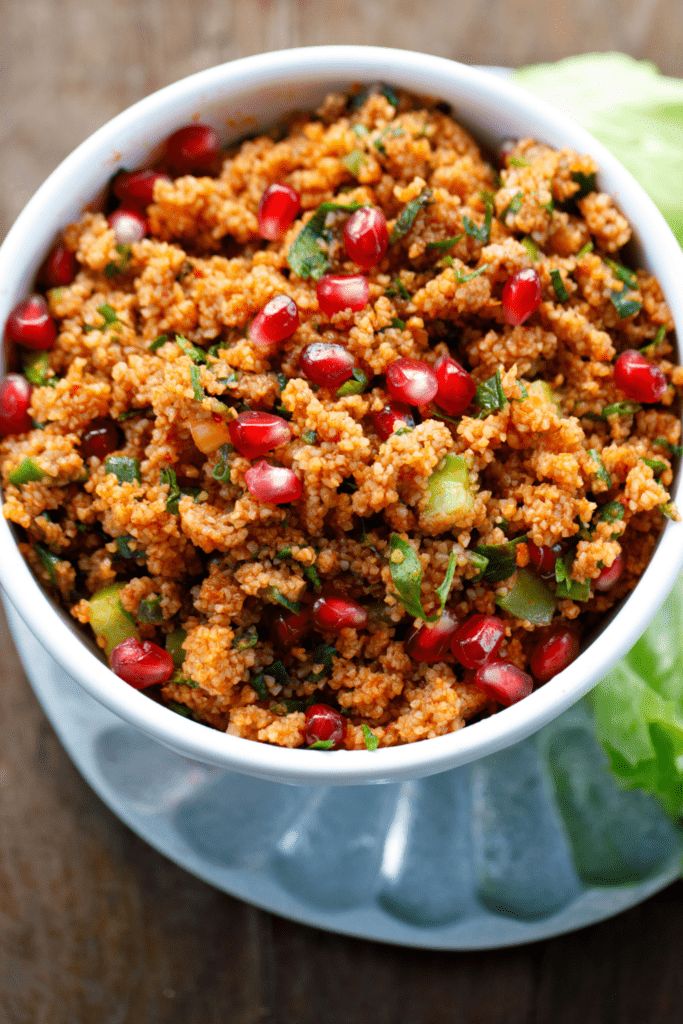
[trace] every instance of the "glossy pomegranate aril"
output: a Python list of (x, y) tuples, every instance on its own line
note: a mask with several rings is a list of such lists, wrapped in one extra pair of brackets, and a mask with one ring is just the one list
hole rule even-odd
[(270, 299), (253, 320), (249, 329), (249, 337), (252, 343), (260, 348), (272, 351), (282, 342), (290, 337), (296, 330), (299, 325), (299, 317), (297, 305), (290, 297), (284, 294), (279, 294)]
[(299, 361), (299, 367), (307, 379), (313, 383), (326, 388), (336, 389), (352, 377), (354, 366), (354, 358), (342, 345), (331, 343), (316, 342), (307, 346), (301, 354)]
[(259, 234), (262, 238), (271, 241), (278, 240), (284, 235), (299, 213), (301, 206), (300, 197), (297, 191), (287, 184), (275, 183), (266, 188), (260, 200), (257, 213)]
[(165, 150), (165, 160), (173, 172), (179, 175), (188, 174), (211, 174), (216, 168), (221, 150), (220, 140), (216, 132), (211, 126), (203, 124), (192, 124), (180, 128), (167, 139)]
[(449, 653), (451, 638), (457, 626), (457, 622), (445, 611), (435, 625), (424, 625), (415, 629), (410, 633), (405, 642), (405, 648), (410, 657), (416, 661), (430, 664), (443, 661)]
[(300, 643), (310, 631), (312, 627), (311, 610), (307, 608), (299, 612), (283, 613), (275, 618), (272, 628), (273, 637), (276, 643), (284, 647), (291, 647)]
[(599, 576), (593, 582), (594, 589), (601, 592), (606, 592), (616, 585), (623, 573), (624, 567), (624, 556), (620, 554), (610, 566), (602, 569)]
[(141, 241), (147, 233), (148, 229), (146, 218), (137, 210), (130, 208), (126, 209), (120, 208), (108, 216), (108, 222), (113, 231), (118, 245), (131, 245)]
[(546, 682), (563, 670), (578, 656), (580, 647), (578, 636), (571, 628), (558, 625), (547, 632), (535, 645), (530, 655), (529, 664), (534, 677), (540, 682)]
[(144, 689), (148, 687), (161, 684), (169, 680), (173, 674), (175, 667), (171, 655), (157, 644), (132, 637), (125, 640), (113, 649), (110, 660), (112, 671), (136, 689)]
[(120, 429), (111, 419), (101, 418), (92, 421), (89, 427), (84, 434), (81, 446), (81, 451), (84, 458), (96, 457), (101, 460), (121, 446), (122, 438)]
[(319, 742), (332, 745), (328, 749), (336, 749), (343, 741), (346, 731), (346, 721), (339, 711), (326, 704), (319, 703), (310, 706), (305, 713), (305, 735), (306, 743), (311, 746)]
[(491, 699), (505, 706), (509, 706), (530, 695), (533, 690), (533, 678), (513, 664), (502, 660), (492, 660), (478, 668), (473, 679), (474, 685)]
[(542, 296), (540, 279), (538, 273), (532, 268), (526, 268), (515, 273), (507, 279), (502, 294), (502, 305), (505, 321), (512, 326), (521, 325), (536, 311), (540, 304)]
[(281, 417), (267, 412), (248, 410), (239, 414), (237, 418), (231, 421), (228, 426), (231, 441), (236, 450), (245, 457), (251, 459), (263, 456), (290, 440), (291, 432), (289, 424)]
[(636, 350), (628, 350), (621, 353), (617, 359), (614, 368), (614, 383), (630, 400), (642, 403), (654, 403), (660, 401), (666, 392), (667, 388), (667, 379), (661, 369)]
[(473, 614), (457, 628), (452, 638), (451, 645), (452, 652), (456, 658), (465, 668), (475, 669), (484, 664), (495, 657), (501, 645), (505, 635), (505, 628), (502, 620), (495, 616), (482, 614)]
[(167, 174), (148, 169), (132, 172), (123, 172), (117, 175), (113, 184), (113, 190), (114, 194), (124, 206), (136, 208), (140, 207), (145, 208), (153, 202), (154, 196), (154, 188), (157, 181), (161, 180), (169, 182), (171, 180)]
[(330, 595), (320, 597), (314, 604), (312, 610), (313, 622), (318, 629), (329, 631), (338, 631), (345, 628), (363, 629), (367, 624), (367, 611), (357, 602), (348, 598)]
[(320, 278), (317, 283), (316, 290), (319, 307), (324, 314), (330, 317), (343, 310), (359, 311), (367, 306), (369, 298), (369, 287), (367, 278), (361, 275), (328, 274)]
[(56, 339), (57, 331), (55, 322), (49, 313), (46, 301), (41, 295), (35, 294), (17, 304), (9, 314), (6, 325), (6, 337), (14, 343), (33, 350), (47, 350), (52, 348)]
[(30, 405), (32, 389), (26, 378), (18, 374), (10, 373), (0, 383), (0, 436), (6, 436), (23, 433), (32, 429), (32, 421), (28, 411)]
[(409, 358), (400, 358), (388, 366), (386, 373), (386, 383), (387, 391), (391, 399), (412, 406), (425, 406), (434, 399), (438, 390), (438, 381), (433, 368), (423, 361)]
[(438, 384), (438, 389), (435, 401), (438, 407), (451, 416), (461, 415), (469, 407), (476, 393), (476, 385), (470, 374), (453, 357), (445, 356), (438, 360), (434, 368)]
[(75, 254), (63, 245), (58, 243), (49, 253), (39, 272), (39, 280), (43, 287), (47, 289), (67, 286), (73, 282), (77, 271), (77, 264)]
[(533, 541), (528, 541), (527, 545), (529, 560), (531, 564), (542, 577), (549, 577), (554, 575), (556, 562), (560, 552), (560, 546), (556, 545), (552, 547), (545, 545), (537, 546)]
[(376, 432), (382, 440), (387, 440), (397, 428), (414, 426), (414, 420), (410, 408), (396, 403), (389, 403), (380, 411), (373, 413), (373, 422)]
[(363, 269), (368, 270), (377, 265), (385, 255), (389, 244), (389, 234), (386, 219), (381, 209), (374, 207), (363, 207), (351, 214), (344, 227), (344, 244), (346, 252), (350, 259)]
[(252, 466), (245, 474), (245, 482), (248, 490), (255, 499), (265, 504), (279, 505), (298, 500), (302, 494), (303, 490), (301, 481), (291, 469), (272, 465), (262, 460)]

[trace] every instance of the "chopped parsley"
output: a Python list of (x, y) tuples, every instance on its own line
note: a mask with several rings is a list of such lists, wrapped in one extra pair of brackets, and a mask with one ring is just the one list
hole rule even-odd
[(578, 199), (583, 198), (591, 192), (595, 191), (596, 187), (596, 174), (593, 172), (589, 174), (585, 174), (580, 171), (574, 171), (571, 175), (573, 181), (577, 183), (579, 187), (573, 198)]
[(126, 456), (109, 455), (105, 461), (105, 473), (113, 473), (116, 477), (119, 483), (141, 483), (140, 466), (139, 459)]
[(362, 723), (361, 728), (365, 744), (367, 750), (372, 751), (376, 750), (379, 745), (379, 738), (377, 737), (366, 723)]
[(277, 660), (268, 665), (265, 671), (267, 675), (272, 676), (280, 686), (284, 686), (289, 685), (291, 681), (286, 668), (281, 660)]
[(561, 273), (559, 269), (554, 269), (550, 271), (550, 275), (554, 291), (559, 302), (567, 302), (569, 295), (563, 280)]
[(610, 501), (601, 507), (599, 511), (599, 520), (606, 522), (613, 522), (623, 520), (625, 511), (624, 505), (618, 501)]
[(260, 671), (250, 679), (250, 684), (256, 693), (259, 699), (264, 700), (268, 698), (269, 694), (264, 678), (264, 672)]
[(507, 400), (503, 390), (500, 370), (497, 370), (495, 374), (478, 385), (476, 389), (475, 400), (480, 410), (480, 417), (483, 418), (492, 413), (499, 411), (505, 407)]
[(408, 300), (411, 298), (411, 294), (398, 276), (392, 281), (391, 287), (387, 289), (385, 293), (387, 297), (395, 297), (397, 296), (404, 300)]
[(309, 680), (316, 682), (327, 676), (332, 672), (333, 664), (333, 660), (337, 653), (336, 647), (326, 644), (322, 644), (314, 649), (311, 656), (313, 665), (321, 665), (320, 671), (313, 673), (309, 676)]
[(163, 346), (169, 339), (168, 334), (162, 333), (155, 338), (149, 345), (149, 351), (154, 352)]
[(315, 590), (319, 590), (321, 587), (321, 581), (317, 570), (314, 565), (309, 565), (304, 567), (303, 573), (305, 578), (309, 581)]
[(457, 283), (466, 283), (478, 277), (489, 269), (489, 264), (483, 264), (482, 266), (468, 273), (454, 268), (454, 273)]
[(653, 443), (658, 446), (663, 448), (669, 452), (672, 456), (677, 457), (683, 456), (683, 445), (673, 444), (663, 437), (657, 437)]
[(193, 714), (190, 708), (186, 705), (176, 701), (168, 701), (166, 705), (168, 709), (182, 717), (189, 718), (194, 718)]
[(463, 216), (463, 226), (467, 234), (483, 244), (488, 244), (490, 237), (490, 231), (493, 213), (493, 198), (490, 193), (486, 192), (481, 194), (485, 208), (484, 223), (479, 226), (474, 224), (468, 216)]
[(453, 247), (462, 237), (462, 233), (440, 240), (427, 243), (426, 250), (435, 250), (446, 251)]
[(258, 644), (259, 640), (258, 634), (255, 626), (252, 626), (239, 636), (236, 636), (233, 640), (232, 646), (234, 650), (241, 651), (253, 648)]
[(301, 439), (304, 443), (308, 445), (312, 445), (316, 444), (318, 439), (316, 430), (305, 430), (301, 435)]
[(396, 220), (390, 236), (390, 244), (394, 244), (407, 235), (412, 228), (420, 211), (430, 203), (432, 198), (432, 190), (426, 187), (418, 196), (408, 202), (401, 211)]
[(95, 325), (85, 324), (83, 328), (86, 333), (96, 330), (103, 331), (120, 322), (117, 313), (110, 304), (104, 304), (97, 307), (97, 312), (101, 315), (103, 322), (99, 325)]
[(570, 574), (570, 569), (563, 558), (558, 557), (555, 564), (556, 595), (561, 598), (568, 598), (575, 601), (587, 601), (590, 597), (591, 590), (589, 581), (580, 582), (573, 579)]
[(470, 555), (470, 559), (474, 562), (474, 556), (481, 560), (478, 564), (480, 568), (480, 579), (493, 583), (501, 582), (509, 578), (516, 571), (516, 546), (527, 539), (524, 535), (498, 545), (478, 545)]
[(660, 325), (653, 339), (640, 348), (640, 352), (644, 354), (650, 354), (664, 341), (666, 333), (666, 329), (665, 325)]
[(586, 255), (592, 252), (594, 248), (594, 244), (592, 240), (590, 240), (584, 244), (576, 254), (576, 260), (582, 259)]
[(318, 280), (326, 271), (330, 264), (323, 243), (327, 243), (326, 222), (328, 214), (335, 212), (351, 213), (360, 208), (360, 203), (342, 204), (331, 202), (323, 202), (301, 230), (289, 249), (288, 258), (289, 267), (300, 277)]
[(535, 241), (530, 236), (526, 236), (521, 239), (521, 243), (525, 248), (532, 262), (537, 262), (540, 257), (540, 251)]
[(508, 215), (509, 214), (516, 214), (521, 208), (524, 195), (522, 191), (516, 193), (500, 215), (500, 219), (504, 222)]
[(142, 599), (139, 604), (137, 617), (140, 622), (154, 624), (160, 624), (163, 620), (163, 613), (161, 607), (161, 599), (157, 596), (153, 596)]
[(18, 486), (31, 482), (36, 482), (41, 480), (47, 475), (31, 457), (25, 457), (8, 475), (8, 479), (11, 484)]
[(268, 591), (271, 600), (281, 605), (294, 614), (301, 612), (301, 603), (288, 599), (278, 588), (271, 586)]
[(435, 590), (439, 601), (439, 611), (430, 617), (426, 614), (422, 605), (421, 595), (423, 572), (419, 557), (413, 547), (394, 532), (390, 539), (389, 565), (393, 584), (407, 612), (415, 618), (420, 618), (427, 622), (434, 622), (439, 619), (448, 597), (454, 576), (457, 557), (454, 549), (451, 553), (443, 583)]
[(628, 268), (605, 256), (604, 261), (616, 278), (622, 282), (630, 289), (637, 289), (638, 283), (636, 274)]
[(168, 486), (169, 492), (166, 501), (166, 510), (171, 514), (177, 515), (179, 511), (179, 501), (181, 497), (181, 491), (179, 487), (175, 470), (169, 466), (160, 470), (160, 483)]
[(610, 290), (610, 299), (618, 314), (621, 320), (637, 314), (642, 309), (642, 303), (635, 299), (629, 298), (630, 293), (629, 289), (626, 285), (622, 290)]
[(132, 250), (130, 245), (126, 244), (118, 244), (114, 247), (119, 255), (120, 259), (116, 261), (111, 261), (105, 266), (104, 273), (109, 279), (127, 271), (132, 257)]
[(117, 557), (127, 560), (145, 560), (146, 557), (143, 551), (131, 547), (131, 541), (136, 541), (132, 535), (125, 534), (115, 538), (115, 543), (117, 551)]
[(56, 585), (57, 581), (56, 572), (56, 566), (61, 559), (47, 548), (37, 542), (34, 546), (34, 550), (47, 574), (51, 584)]
[(363, 166), (367, 159), (367, 155), (360, 149), (354, 149), (342, 158), (342, 162), (348, 171), (356, 178), (358, 178)]
[(631, 415), (637, 413), (642, 407), (639, 403), (626, 401), (614, 403), (605, 407), (600, 414), (603, 419), (607, 419), (613, 415)]
[(652, 470), (655, 475), (659, 475), (664, 472), (667, 468), (667, 464), (660, 460), (655, 460), (647, 458), (643, 458), (642, 461)]
[(612, 486), (612, 480), (609, 473), (605, 467), (601, 456), (596, 449), (591, 449), (587, 452), (591, 458), (596, 464), (596, 477), (609, 488)]
[(352, 373), (352, 377), (343, 384), (337, 389), (336, 396), (339, 397), (363, 393), (367, 387), (368, 381), (367, 376), (360, 370), (355, 367)]

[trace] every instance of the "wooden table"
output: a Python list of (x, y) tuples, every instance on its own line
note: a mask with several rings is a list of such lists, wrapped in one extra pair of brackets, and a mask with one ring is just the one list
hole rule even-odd
[[(5, 1024), (334, 1024), (547, 1024), (666, 1024), (680, 1020), (683, 1003), (681, 884), (611, 922), (534, 946), (499, 952), (458, 955), (403, 950), (327, 935), (275, 918), (217, 893), (170, 864), (134, 836), (105, 809), (69, 763), (25, 681), (3, 620), (0, 624), (0, 720), (4, 729), (0, 758), (0, 1023)], [(586, 50), (621, 49), (653, 60), (669, 73), (682, 74), (683, 7), (679, 0), (483, 0), (323, 0), (0, 0), (0, 132), (2, 136), (0, 237), (48, 171), (95, 127), (141, 96), (187, 73), (243, 54), (290, 45), (335, 42), (406, 46), (479, 63), (521, 64)]]

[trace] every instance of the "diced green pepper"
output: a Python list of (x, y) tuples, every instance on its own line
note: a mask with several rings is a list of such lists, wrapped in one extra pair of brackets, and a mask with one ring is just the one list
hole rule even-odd
[(126, 456), (108, 456), (105, 461), (105, 472), (114, 474), (120, 483), (128, 482), (131, 483), (141, 483), (140, 468), (140, 464), (138, 459)]
[(51, 375), (51, 370), (49, 360), (49, 353), (46, 351), (34, 351), (22, 353), (22, 361), (23, 371), (26, 378), (33, 385), (38, 387), (45, 386), (56, 386), (56, 378)]
[(122, 606), (119, 595), (125, 584), (121, 583), (116, 583), (102, 589), (93, 595), (90, 601), (90, 624), (97, 638), (103, 638), (105, 642), (105, 651), (109, 657), (115, 647), (128, 638), (138, 636), (134, 619)]
[(185, 653), (182, 646), (186, 638), (187, 634), (185, 630), (179, 628), (169, 633), (166, 638), (166, 650), (171, 656), (176, 668), (181, 668), (185, 658)]
[(424, 519), (442, 519), (454, 522), (473, 509), (474, 499), (467, 464), (463, 456), (448, 453), (428, 479), (428, 500), (423, 515)]
[(540, 579), (531, 572), (525, 569), (520, 569), (512, 587), (507, 593), (497, 598), (496, 602), (500, 607), (511, 615), (519, 619), (525, 620), (537, 625), (546, 625), (551, 622), (555, 609), (555, 600), (552, 593)]
[(31, 457), (25, 457), (20, 464), (8, 474), (8, 479), (10, 483), (16, 486), (21, 486), (30, 482), (36, 482), (42, 480), (46, 475), (45, 473)]

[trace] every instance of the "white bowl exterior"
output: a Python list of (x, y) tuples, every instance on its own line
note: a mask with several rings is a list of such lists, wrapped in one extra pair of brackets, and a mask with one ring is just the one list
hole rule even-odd
[[(0, 250), (0, 326), (14, 304), (27, 292), (47, 249), (63, 227), (79, 215), (119, 166), (143, 166), (160, 142), (175, 128), (198, 117), (215, 125), (228, 140), (274, 122), (292, 110), (312, 108), (329, 90), (356, 82), (383, 81), (451, 102), (455, 114), (484, 144), (524, 135), (591, 154), (600, 166), (599, 186), (613, 195), (633, 225), (644, 264), (658, 277), (674, 316), (679, 339), (683, 337), (683, 254), (660, 213), (640, 186), (609, 152), (582, 128), (506, 80), (446, 59), (407, 51), (368, 47), (331, 46), (296, 49), (249, 57), (201, 72), (163, 89), (124, 111), (79, 146), (50, 176), (20, 214)], [(0, 584), (42, 646), (96, 699), (155, 739), (185, 756), (273, 781), (329, 785), (402, 780), (424, 776), (458, 766), (518, 742), (550, 721), (589, 691), (640, 636), (673, 585), (683, 562), (683, 527), (669, 522), (642, 579), (612, 621), (572, 665), (522, 702), (455, 733), (412, 744), (375, 751), (327, 752), (285, 749), (230, 736), (174, 714), (117, 679), (40, 588), (19, 551), (6, 521), (0, 517)], [(683, 474), (679, 473), (673, 500), (683, 505)]]

